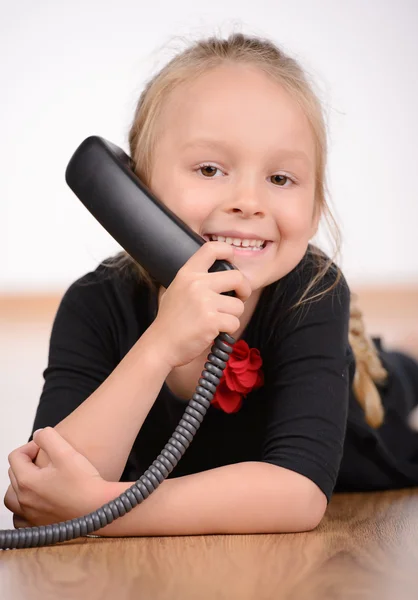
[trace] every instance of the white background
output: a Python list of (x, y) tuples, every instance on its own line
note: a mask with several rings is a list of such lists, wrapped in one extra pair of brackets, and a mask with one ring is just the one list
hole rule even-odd
[(418, 282), (418, 261), (415, 241), (418, 218), (417, 185), (418, 101), (418, 3), (414, 0), (352, 0), (348, 3), (331, 0), (309, 0), (245, 2), (218, 0), (203, 4), (188, 0), (146, 2), (99, 0), (63, 2), (26, 0), (9, 4), (2, 10), (0, 32), (1, 130), (0, 225), (0, 292), (62, 292), (70, 283), (120, 248), (68, 189), (64, 179), (66, 165), (76, 147), (87, 135), (98, 134), (127, 149), (127, 136), (137, 98), (146, 79), (189, 40), (210, 33), (237, 30), (269, 37), (299, 60), (314, 79), (326, 111), (330, 137), (329, 172), (331, 202), (343, 232), (342, 266), (350, 282)]
[[(64, 292), (71, 282), (120, 249), (75, 197), (65, 183), (64, 172), (71, 155), (82, 140), (92, 134), (100, 135), (127, 149), (127, 138), (133, 111), (144, 82), (178, 50), (202, 35), (239, 31), (269, 37), (300, 61), (314, 81), (325, 109), (329, 130), (329, 177), (332, 206), (343, 234), (342, 266), (351, 285), (362, 283), (418, 283), (416, 231), (418, 220), (417, 184), (418, 102), (418, 3), (414, 0), (352, 0), (340, 3), (334, 0), (251, 1), (215, 0), (205, 3), (188, 0), (142, 2), (138, 0), (74, 0), (67, 2), (22, 0), (7, 4), (2, 0), (0, 18), (0, 135), (0, 293)], [(18, 380), (3, 392), (0, 449), (0, 492), (7, 488), (7, 452), (26, 442), (39, 396), (37, 384), (21, 406)], [(41, 384), (41, 371), (46, 365), (46, 346), (44, 354), (21, 375)], [(7, 360), (0, 367), (6, 376)], [(7, 514), (1, 505), (0, 516)]]

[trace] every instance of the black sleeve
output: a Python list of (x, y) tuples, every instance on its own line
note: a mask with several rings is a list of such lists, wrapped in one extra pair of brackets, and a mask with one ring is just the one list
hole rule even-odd
[(298, 472), (313, 481), (325, 494), (329, 503), (335, 485), (342, 457), (348, 413), (349, 391), (349, 367), (353, 356), (348, 341), (350, 291), (343, 275), (334, 289), (318, 300), (310, 303), (300, 316), (291, 318), (284, 324), (283, 331), (275, 347), (274, 364), (267, 400), (267, 428), (263, 453), (263, 460)]
[(103, 283), (97, 280), (95, 273), (90, 273), (73, 283), (65, 293), (61, 301), (53, 323), (49, 346), (48, 366), (43, 373), (44, 383), (32, 429), (30, 441), (35, 430), (47, 426), (55, 426), (77, 408), (110, 374), (117, 365), (117, 359), (111, 327), (110, 308), (104, 298), (106, 296)]

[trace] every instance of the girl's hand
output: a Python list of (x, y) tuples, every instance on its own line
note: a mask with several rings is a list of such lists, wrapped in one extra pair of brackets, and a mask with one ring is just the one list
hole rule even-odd
[[(7, 508), (15, 513), (14, 520), (15, 527), (46, 525), (82, 516), (103, 505), (108, 482), (103, 480), (96, 468), (82, 455), (77, 452), (53, 427), (47, 427), (34, 433), (34, 440), (13, 451), (8, 457), (10, 466), (9, 473), (12, 489), (8, 489), (4, 501)], [(33, 463), (40, 448), (46, 452), (51, 463), (41, 469)]]
[(15, 528), (28, 527), (30, 526), (30, 523), (25, 520), (24, 518), (19, 516), (23, 512), (13, 488), (10, 484), (4, 498), (4, 504), (13, 514), (13, 523)]
[[(158, 337), (165, 342), (161, 345), (165, 350), (165, 359), (171, 368), (187, 364), (205, 352), (220, 332), (225, 332), (231, 335), (240, 327), (239, 317), (243, 314), (245, 302), (252, 293), (250, 282), (239, 270), (231, 270), (215, 273), (208, 273), (208, 270), (216, 260), (221, 259), (232, 261), (234, 253), (233, 247), (225, 242), (215, 242), (205, 243), (185, 264), (179, 271), (170, 285), (161, 297), (157, 317), (149, 329), (155, 332)], [(235, 290), (238, 297), (225, 296), (220, 293)]]

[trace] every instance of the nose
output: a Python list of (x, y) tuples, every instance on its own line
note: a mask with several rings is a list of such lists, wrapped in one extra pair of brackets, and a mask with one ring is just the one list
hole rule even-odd
[(254, 189), (254, 187), (247, 187), (244, 189), (236, 190), (228, 204), (227, 211), (228, 212), (246, 217), (255, 216), (261, 217), (265, 215), (265, 210), (260, 192)]

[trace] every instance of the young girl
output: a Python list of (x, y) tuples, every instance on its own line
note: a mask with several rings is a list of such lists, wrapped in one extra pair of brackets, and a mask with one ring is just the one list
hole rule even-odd
[[(35, 440), (10, 454), (10, 486), (4, 502), (15, 514), (15, 526), (47, 524), (86, 514), (119, 495), (146, 470), (169, 439), (195, 389), (213, 341), (219, 332), (227, 332), (238, 341), (205, 419), (178, 466), (142, 505), (96, 533), (100, 535), (156, 535), (308, 531), (318, 526), (334, 491), (375, 490), (418, 485), (418, 434), (407, 426), (407, 416), (418, 401), (418, 364), (403, 353), (389, 353), (365, 334), (359, 309), (351, 303), (348, 285), (334, 261), (310, 243), (322, 216), (331, 217), (325, 198), (326, 132), (320, 105), (299, 65), (269, 41), (236, 34), (225, 40), (203, 39), (170, 61), (147, 85), (140, 98), (129, 138), (136, 173), (171, 210), (208, 241), (192, 256), (165, 290), (123, 251), (73, 283), (63, 297), (53, 324), (45, 382), (34, 422)], [(230, 260), (239, 270), (207, 273), (216, 258)], [(236, 297), (221, 294), (233, 289)]]

